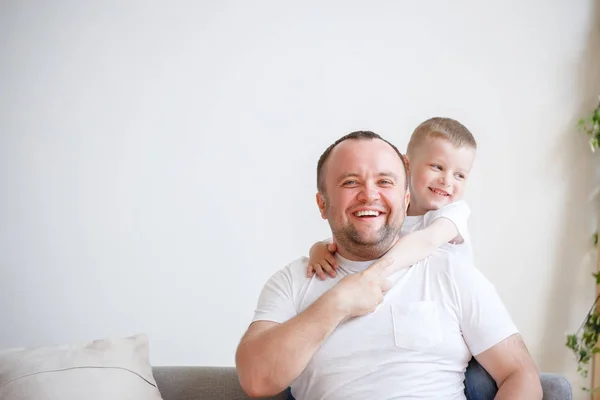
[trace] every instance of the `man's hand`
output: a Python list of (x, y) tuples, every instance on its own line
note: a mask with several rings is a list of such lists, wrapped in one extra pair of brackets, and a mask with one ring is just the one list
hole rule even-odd
[(252, 397), (264, 397), (273, 396), (282, 391), (301, 374), (323, 342), (343, 320), (371, 313), (382, 302), (384, 294), (391, 286), (387, 278), (391, 273), (393, 260), (387, 257), (378, 261), (362, 272), (353, 274), (344, 278), (301, 313), (282, 324), (266, 321), (257, 321), (252, 324), (242, 339), (236, 353), (236, 366), (242, 389)]
[(391, 272), (390, 268), (393, 263), (393, 259), (389, 258), (382, 258), (364, 271), (346, 276), (335, 286), (330, 290), (330, 294), (336, 302), (346, 317), (346, 319), (361, 316), (373, 312), (376, 308), (383, 300), (384, 295), (392, 285), (387, 278)]

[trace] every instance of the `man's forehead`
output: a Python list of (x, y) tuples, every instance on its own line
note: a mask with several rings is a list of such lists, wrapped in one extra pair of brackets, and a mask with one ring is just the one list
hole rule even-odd
[(348, 140), (341, 143), (334, 148), (330, 156), (329, 165), (327, 169), (336, 175), (345, 174), (359, 174), (370, 173), (380, 175), (384, 174), (400, 176), (404, 175), (404, 167), (399, 155), (389, 144), (379, 139), (361, 139), (359, 140)]

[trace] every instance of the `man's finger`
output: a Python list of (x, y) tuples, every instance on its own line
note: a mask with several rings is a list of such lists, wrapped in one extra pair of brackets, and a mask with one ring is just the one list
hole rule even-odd
[(392, 288), (392, 282), (388, 279), (383, 277), (381, 286), (382, 288), (382, 292), (385, 293), (390, 290), (391, 286)]

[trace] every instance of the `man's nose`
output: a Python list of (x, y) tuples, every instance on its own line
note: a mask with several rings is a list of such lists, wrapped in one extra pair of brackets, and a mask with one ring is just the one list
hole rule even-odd
[(379, 200), (380, 196), (379, 189), (376, 185), (365, 185), (359, 194), (359, 200), (366, 202), (371, 202)]

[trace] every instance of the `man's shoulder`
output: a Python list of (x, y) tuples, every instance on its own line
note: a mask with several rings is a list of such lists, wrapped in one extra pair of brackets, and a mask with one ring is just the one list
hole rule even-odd
[(444, 261), (440, 259), (438, 263), (433, 263), (437, 269), (443, 270), (448, 276), (452, 283), (458, 290), (471, 292), (484, 289), (489, 290), (495, 287), (484, 274), (480, 270), (476, 268), (472, 255), (465, 252), (449, 251), (444, 254), (440, 252), (440, 256)]
[(309, 258), (305, 256), (302, 256), (294, 260), (287, 265), (287, 268), (294, 269), (306, 268), (308, 265)]
[(299, 308), (298, 304), (301, 297), (302, 289), (306, 284), (306, 268), (308, 264), (308, 260), (305, 256), (295, 260), (271, 274), (270, 278), (265, 282), (261, 290), (253, 319), (253, 321), (262, 320), (266, 320), (279, 323), (282, 323), (297, 315)]
[(306, 275), (308, 267), (309, 258), (305, 256), (302, 256), (289, 263), (286, 268), (290, 271), (290, 273), (294, 278), (303, 280), (307, 279)]
[(494, 285), (480, 270), (476, 268), (471, 257), (464, 256), (455, 252), (435, 252), (432, 256), (428, 258), (423, 268), (423, 274), (426, 280), (435, 287), (439, 287), (445, 292), (450, 294), (451, 298), (458, 310), (468, 309), (474, 305), (480, 305), (490, 303), (490, 298), (493, 298), (497, 293)]
[(459, 279), (468, 279), (473, 276), (482, 274), (476, 268), (471, 254), (467, 252), (457, 250), (455, 245), (450, 245), (447, 247), (443, 247), (433, 252), (426, 260), (426, 265), (430, 270), (447, 276), (453, 282)]
[(294, 260), (288, 264), (284, 267), (278, 270), (272, 275), (271, 279), (276, 279), (285, 277), (287, 279), (292, 283), (302, 283), (307, 280), (307, 272), (309, 257), (303, 256)]

